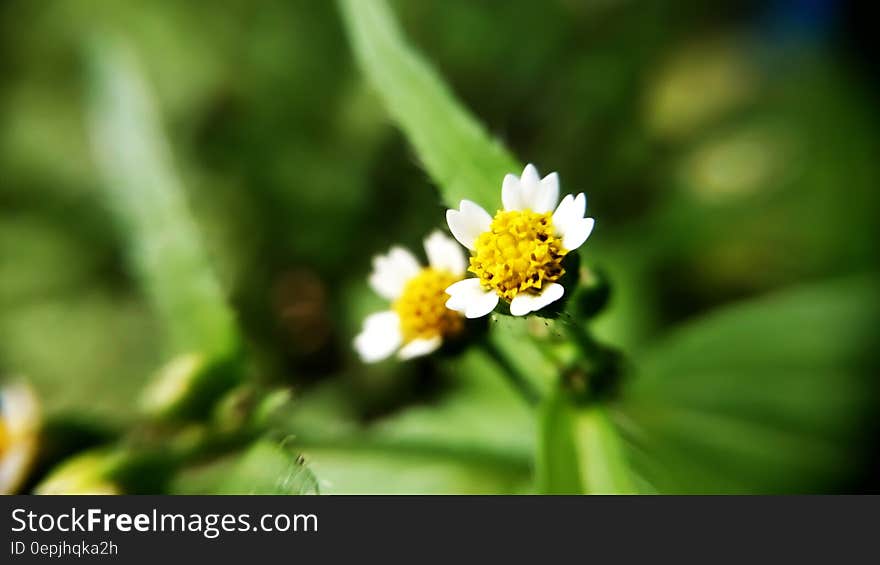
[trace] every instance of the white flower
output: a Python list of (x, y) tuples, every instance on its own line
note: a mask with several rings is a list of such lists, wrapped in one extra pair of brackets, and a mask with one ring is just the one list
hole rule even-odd
[(445, 289), (465, 276), (468, 261), (455, 241), (436, 230), (424, 240), (429, 267), (422, 267), (413, 255), (403, 247), (393, 247), (387, 254), (374, 257), (373, 270), (368, 279), (371, 286), (379, 295), (391, 301), (391, 309), (369, 315), (364, 321), (363, 330), (354, 340), (354, 347), (364, 362), (378, 362), (397, 352), (399, 358), (406, 359), (429, 354), (440, 347), (445, 337), (453, 336), (462, 330), (464, 322), (460, 314), (444, 306), (448, 298)]
[(39, 404), (31, 388), (24, 384), (11, 384), (0, 389), (0, 494), (14, 494), (21, 486), (27, 476), (36, 454), (40, 419)]
[(445, 289), (450, 296), (446, 306), (471, 318), (483, 317), (493, 311), (501, 298), (510, 303), (510, 313), (515, 316), (522, 316), (538, 310), (561, 298), (565, 288), (557, 282), (564, 273), (562, 261), (566, 254), (578, 248), (587, 240), (594, 226), (594, 219), (585, 217), (586, 197), (582, 192), (576, 196), (566, 195), (558, 205), (559, 191), (558, 174), (552, 173), (541, 179), (535, 167), (529, 163), (519, 178), (509, 173), (502, 181), (502, 200), (504, 209), (497, 212), (494, 218), (478, 205), (468, 200), (462, 200), (458, 210), (447, 210), (447, 222), (455, 239), (471, 251), (470, 270), (477, 277), (464, 279)]

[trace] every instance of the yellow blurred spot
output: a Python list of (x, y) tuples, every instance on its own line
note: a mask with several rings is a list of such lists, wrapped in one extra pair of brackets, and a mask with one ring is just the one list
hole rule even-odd
[(792, 157), (788, 140), (782, 131), (769, 127), (752, 127), (741, 129), (730, 135), (708, 142), (697, 149), (688, 159), (685, 168), (685, 181), (688, 188), (696, 197), (704, 202), (712, 204), (758, 192), (779, 183), (783, 173), (791, 169), (789, 165)]
[(750, 99), (755, 93), (757, 86), (757, 78), (741, 47), (732, 42), (717, 42), (708, 44), (695, 44), (682, 51), (658, 72), (649, 88), (646, 103), (646, 117), (649, 129), (659, 136), (674, 139), (685, 137), (710, 124), (732, 109)]
[(1, 419), (0, 421), (0, 457), (1, 459), (4, 455), (10, 442), (10, 439), (4, 423)]

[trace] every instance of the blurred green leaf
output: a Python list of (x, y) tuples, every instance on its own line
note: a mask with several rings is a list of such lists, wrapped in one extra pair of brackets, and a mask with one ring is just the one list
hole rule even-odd
[(19, 214), (4, 218), (0, 224), (0, 256), (10, 259), (0, 263), (0, 299), (5, 310), (13, 308), (30, 299), (73, 289), (80, 290), (89, 283), (93, 282), (89, 277), (95, 269), (96, 257), (82, 255), (79, 244), (69, 231), (34, 214), (30, 215)]
[(538, 445), (536, 459), (536, 487), (538, 492), (544, 494), (578, 494), (584, 491), (574, 434), (574, 410), (564, 395), (558, 390), (546, 397), (539, 409), (538, 420)]
[[(176, 416), (196, 416), (207, 412), (213, 400), (241, 379), (238, 363), (242, 344), (233, 313), (227, 304), (187, 205), (184, 190), (173, 169), (170, 148), (161, 130), (160, 119), (154, 100), (133, 56), (123, 42), (100, 36), (92, 41), (88, 54), (90, 69), (89, 123), (93, 147), (109, 200), (129, 243), (131, 258), (140, 276), (142, 285), (157, 309), (172, 352), (200, 358), (199, 378), (190, 379), (185, 390), (176, 382), (163, 381), (159, 386), (165, 395), (152, 395), (151, 413)], [(157, 405), (156, 398), (169, 400), (167, 406)], [(169, 388), (183, 393), (167, 395)]]
[(261, 440), (254, 444), (234, 467), (220, 486), (219, 494), (318, 494), (318, 484), (314, 475), (297, 453), (293, 452), (291, 447), (269, 440)]
[(294, 438), (322, 483), (321, 492), (344, 493), (383, 492), (406, 493), (501, 493), (524, 492), (531, 489), (531, 454), (534, 448), (534, 427), (530, 411), (502, 379), (497, 368), (482, 351), (472, 350), (449, 364), (449, 373), (460, 380), (456, 387), (433, 404), (413, 406), (364, 426), (346, 401), (346, 391), (336, 383), (329, 383), (305, 396), (293, 407), (284, 427)]
[(88, 51), (90, 74), (89, 123), (93, 147), (109, 200), (129, 241), (133, 263), (137, 268), (144, 287), (160, 314), (172, 348), (177, 353), (199, 352), (212, 359), (226, 359), (238, 352), (240, 341), (233, 314), (226, 302), (200, 240), (198, 230), (187, 207), (184, 191), (173, 169), (170, 148), (161, 130), (160, 119), (153, 97), (140, 72), (137, 63), (125, 44), (103, 36), (93, 40)]
[(854, 480), (870, 429), (865, 420), (876, 407), (877, 341), (876, 330), (880, 315), (880, 292), (876, 276), (819, 284), (729, 307), (686, 326), (641, 357), (638, 376), (625, 388), (615, 421), (625, 432), (628, 450), (639, 473), (660, 492), (733, 492), (756, 493), (797, 492), (826, 489), (834, 481)]
[(464, 375), (455, 387), (435, 402), (409, 407), (387, 418), (376, 421), (370, 432), (386, 441), (437, 446), (438, 451), (444, 451), (444, 446), (460, 446), (461, 451), (483, 452), (511, 460), (518, 465), (528, 464), (534, 445), (534, 427), (533, 416), (529, 408), (503, 378), (498, 368), (482, 350), (474, 350), (447, 364), (447, 371)]
[(622, 445), (622, 441), (616, 428), (610, 421), (605, 408), (597, 405), (576, 413), (574, 418), (575, 428), (575, 439), (580, 458), (580, 466), (585, 492), (592, 494), (631, 494), (636, 492), (633, 479)]
[(627, 494), (636, 492), (618, 431), (607, 416), (605, 408), (600, 406), (576, 408), (560, 390), (548, 396), (541, 408), (539, 419), (539, 440), (536, 467), (536, 479), (539, 492), (547, 494)]
[(498, 209), (501, 182), (505, 174), (518, 172), (521, 168), (516, 159), (500, 144), (492, 140), (483, 127), (463, 108), (437, 74), (407, 43), (384, 0), (341, 0), (340, 4), (348, 34), (360, 66), (383, 100), (389, 112), (403, 130), (415, 149), (425, 168), (440, 188), (445, 204), (456, 208), (462, 198), (472, 200), (490, 210)]
[(308, 464), (321, 479), (321, 492), (332, 494), (512, 494), (528, 492), (530, 484), (529, 476), (518, 467), (512, 467), (500, 462), (482, 462), (463, 460), (438, 453), (418, 452), (408, 450), (396, 452), (387, 448), (365, 445), (358, 448), (306, 447), (304, 453)]
[(178, 495), (199, 495), (216, 494), (226, 486), (242, 457), (242, 453), (233, 453), (228, 455), (181, 468), (171, 479), (168, 486), (167, 494)]
[(95, 290), (63, 295), (47, 300), (21, 303), (4, 311), (0, 319), (0, 330), (5, 338), (0, 341), (0, 355), (9, 366), (28, 371), (23, 375), (35, 388), (48, 414), (80, 412), (90, 417), (107, 418), (118, 424), (133, 418), (132, 399), (136, 397), (146, 377), (157, 362), (156, 325), (148, 310), (131, 296), (112, 294)]
[(121, 488), (110, 479), (120, 467), (122, 458), (118, 453), (107, 450), (97, 449), (83, 452), (66, 460), (51, 471), (34, 489), (34, 494), (51, 495), (90, 494), (120, 494)]
[(111, 447), (96, 448), (81, 452), (63, 461), (49, 472), (34, 489), (35, 494), (142, 494), (163, 492), (177, 462), (175, 454), (172, 449), (140, 449), (122, 444)]

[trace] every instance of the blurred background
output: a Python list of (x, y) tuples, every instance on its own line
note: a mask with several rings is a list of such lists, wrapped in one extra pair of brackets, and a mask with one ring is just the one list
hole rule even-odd
[[(427, 230), (442, 226), (444, 204), (356, 66), (334, 2), (225, 0), (211, 6), (161, 0), (148, 2), (5, 0), (0, 10), (0, 375), (32, 384), (47, 422), (86, 422), (90, 431), (59, 450), (64, 457), (107, 439), (139, 418), (134, 406), (147, 380), (171, 359), (159, 320), (131, 266), (126, 235), (107, 203), (88, 134), (88, 44), (97, 32), (124, 37), (150, 86), (197, 231), (244, 337), (248, 375), (256, 382), (294, 390), (280, 429), (301, 441), (303, 454), (326, 492), (527, 492), (534, 423), (480, 359), (460, 358), (364, 366), (349, 347), (364, 315), (383, 306), (365, 285), (371, 256), (400, 241), (417, 252)], [(876, 51), (864, 26), (867, 10), (853, 2), (779, 0), (774, 2), (594, 1), (427, 2), (391, 2), (405, 33), (474, 114), (521, 159), (560, 173), (563, 192), (585, 191), (598, 226), (582, 259), (608, 274), (613, 298), (593, 325), (600, 337), (634, 356), (636, 367), (698, 367), (698, 360), (737, 357), (756, 341), (772, 352), (723, 374), (732, 376), (697, 399), (684, 392), (673, 400), (699, 403), (757, 429), (769, 443), (758, 450), (738, 424), (675, 420), (664, 411), (640, 408), (657, 395), (651, 379), (633, 386), (633, 406), (622, 404), (618, 418), (647, 491), (858, 492), (878, 491), (876, 297), (862, 277), (876, 271), (880, 175)], [(171, 492), (218, 492), (217, 470), (243, 464), (236, 453), (202, 461), (156, 488)], [(721, 309), (735, 320), (730, 331), (692, 326)], [(813, 324), (801, 311), (825, 308)], [(656, 353), (656, 343), (670, 344), (675, 353)], [(27, 479), (33, 486), (50, 463)], [(829, 342), (836, 352), (817, 358)]]

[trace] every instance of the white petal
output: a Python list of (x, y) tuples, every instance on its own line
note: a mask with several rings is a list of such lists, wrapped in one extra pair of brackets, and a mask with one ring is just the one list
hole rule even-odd
[(563, 236), (562, 245), (567, 251), (572, 251), (580, 247), (589, 237), (593, 229), (595, 222), (594, 218), (581, 218), (568, 226)]
[(451, 232), (457, 241), (469, 249), (473, 250), (478, 236), (484, 232), (489, 230), (492, 219), (490, 215), (482, 208), (478, 205), (468, 200), (462, 200), (460, 204), (460, 210), (447, 210), (446, 218)]
[(381, 296), (389, 300), (393, 300), (399, 297), (406, 283), (420, 272), (421, 268), (415, 257), (407, 250), (401, 247), (394, 247), (385, 255), (376, 256), (373, 261), (373, 271), (369, 276), (368, 280), (372, 288)]
[[(537, 169), (531, 164), (527, 164), (518, 183), (518, 192), (509, 188), (508, 192), (512, 194), (518, 193), (518, 199), (511, 198), (511, 204), (517, 204), (516, 208), (505, 205), (505, 209), (529, 209), (536, 212), (542, 213), (551, 211), (556, 205), (558, 199), (559, 187), (558, 177), (557, 173), (552, 173), (542, 180), (539, 175)], [(508, 186), (514, 186), (513, 181), (508, 181), (505, 176)], [(505, 192), (503, 183), (502, 190), (502, 199)]]
[(446, 303), (447, 308), (464, 313), (471, 302), (479, 297), (486, 292), (477, 278), (468, 278), (457, 282), (447, 287), (445, 291), (450, 297)]
[(364, 321), (363, 330), (354, 340), (354, 348), (364, 362), (370, 363), (380, 361), (390, 356), (400, 346), (402, 339), (400, 331), (400, 321), (398, 315), (393, 311), (384, 311), (369, 315)]
[(558, 174), (554, 172), (548, 175), (540, 181), (540, 187), (532, 202), (532, 210), (536, 212), (543, 213), (552, 211), (558, 202), (559, 190), (559, 183)]
[(499, 299), (495, 291), (483, 289), (478, 278), (469, 278), (455, 283), (445, 290), (450, 296), (446, 303), (447, 308), (464, 313), (467, 318), (478, 318), (486, 315), (496, 308)]
[(439, 231), (434, 231), (425, 239), (424, 244), (425, 250), (431, 267), (435, 269), (444, 271), (457, 276), (462, 275), (466, 272), (467, 262), (461, 247), (456, 241), (448, 237)]
[(561, 235), (562, 226), (564, 226), (576, 219), (584, 216), (586, 205), (586, 199), (585, 194), (581, 193), (574, 197), (570, 194), (565, 196), (558, 206), (553, 215), (553, 224), (556, 229), (557, 235)]
[(487, 315), (493, 311), (499, 302), (499, 296), (493, 291), (488, 291), (478, 297), (470, 303), (465, 312), (465, 317), (471, 319), (479, 318)]
[(502, 202), (505, 210), (509, 211), (514, 210), (520, 210), (524, 208), (521, 192), (520, 181), (519, 177), (512, 174), (506, 174), (503, 180), (502, 187)]
[(557, 283), (551, 283), (544, 288), (540, 294), (520, 293), (515, 296), (510, 305), (510, 314), (516, 316), (523, 316), (531, 312), (537, 311), (551, 303), (560, 299), (564, 293), (564, 287)]
[(437, 350), (442, 345), (442, 337), (438, 335), (434, 337), (426, 339), (419, 338), (411, 341), (402, 347), (398, 353), (398, 358), (405, 360), (421, 356), (427, 355)]
[(465, 311), (468, 303), (474, 298), (485, 292), (477, 278), (467, 278), (452, 284), (444, 290), (450, 297), (446, 303), (447, 308), (461, 312)]
[(520, 179), (520, 209), (530, 209), (534, 210), (537, 198), (541, 190), (540, 179), (536, 168), (531, 164), (527, 164)]
[(556, 234), (563, 238), (563, 246), (566, 250), (571, 251), (582, 245), (591, 233), (594, 223), (593, 218), (583, 218), (586, 208), (586, 196), (581, 193), (574, 197), (567, 195), (558, 206), (553, 216), (553, 225)]
[(525, 167), (522, 174), (520, 179), (522, 185), (530, 187), (536, 185), (540, 182), (540, 177), (536, 168), (533, 164), (529, 163)]

